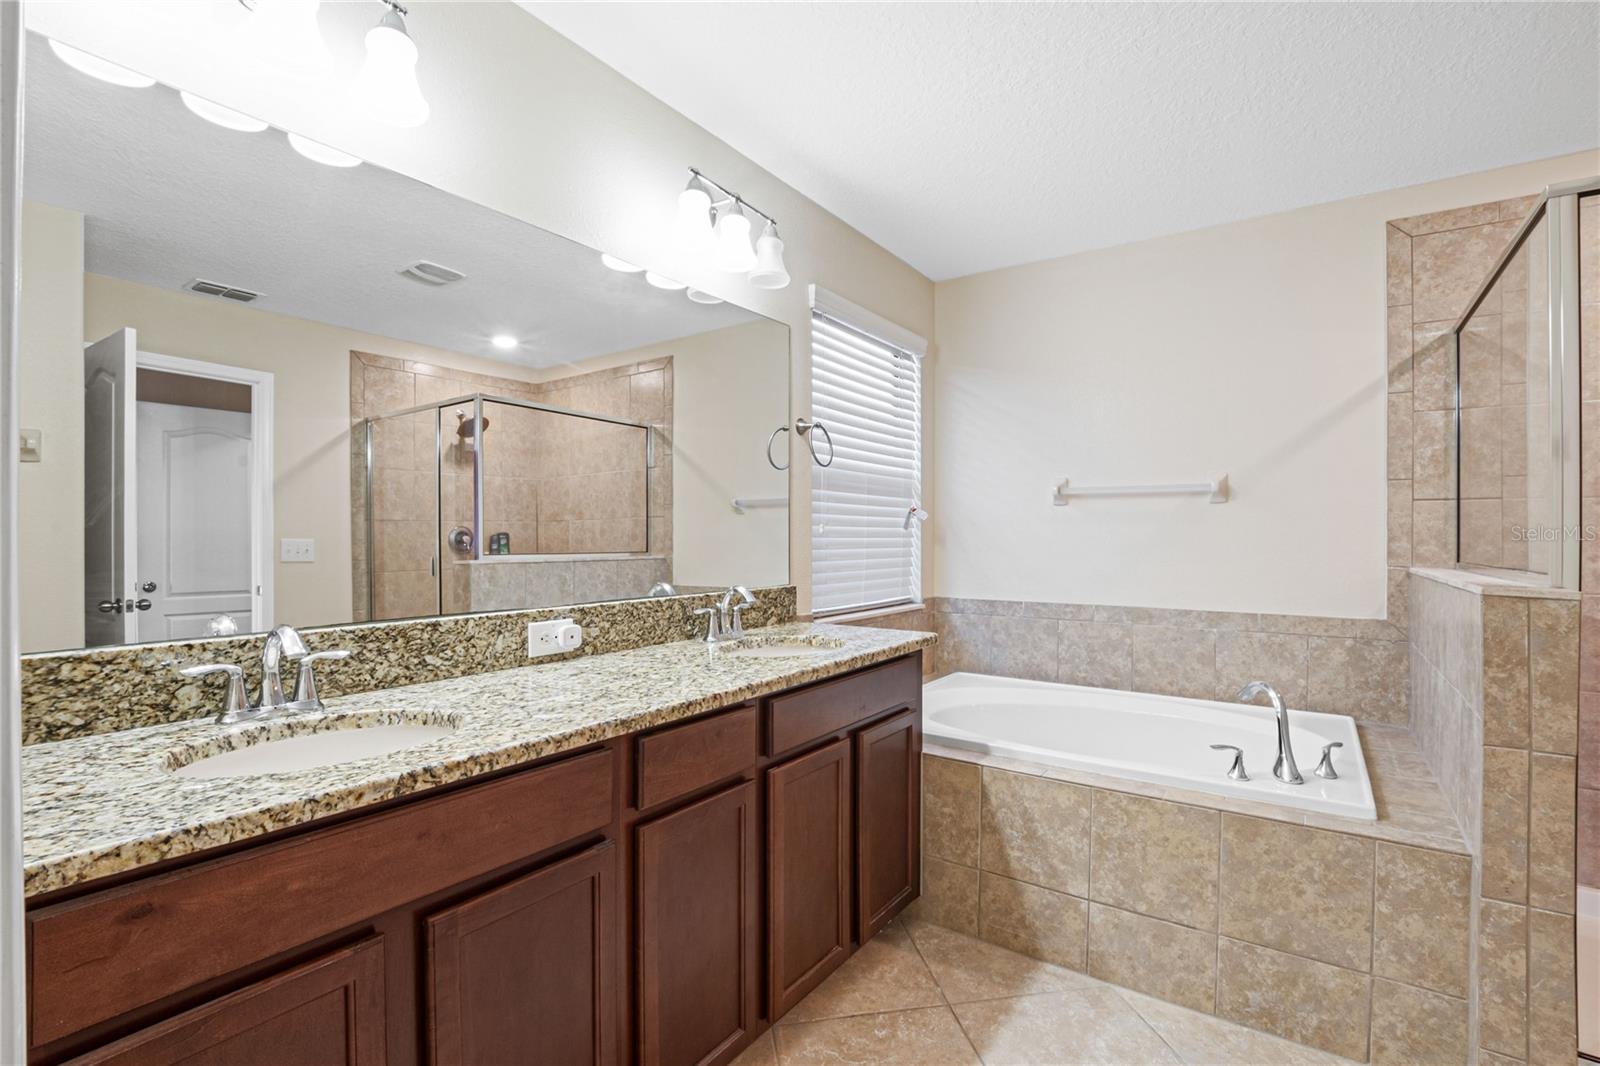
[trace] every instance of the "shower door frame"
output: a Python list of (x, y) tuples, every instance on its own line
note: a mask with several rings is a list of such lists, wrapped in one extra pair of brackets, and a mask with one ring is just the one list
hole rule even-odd
[(1547, 255), (1543, 265), (1547, 282), (1549, 354), (1548, 383), (1550, 478), (1548, 489), (1558, 530), (1548, 555), (1548, 580), (1551, 587), (1578, 590), (1583, 536), (1581, 505), (1581, 411), (1578, 201), (1583, 194), (1600, 191), (1600, 176), (1547, 187), (1519, 227), (1450, 332), (1455, 358), (1455, 442), (1456, 566), (1462, 566), (1461, 467), (1463, 461), (1461, 336), (1490, 292), (1541, 220), (1546, 222)]

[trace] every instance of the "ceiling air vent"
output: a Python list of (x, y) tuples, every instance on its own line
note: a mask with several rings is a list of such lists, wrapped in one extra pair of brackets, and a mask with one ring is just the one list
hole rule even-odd
[(466, 276), (461, 272), (431, 261), (419, 260), (400, 270), (401, 274), (423, 283), (435, 286), (441, 286), (462, 280)]
[(183, 287), (188, 290), (207, 295), (221, 297), (241, 302), (252, 302), (262, 295), (254, 291), (197, 278), (189, 281)]

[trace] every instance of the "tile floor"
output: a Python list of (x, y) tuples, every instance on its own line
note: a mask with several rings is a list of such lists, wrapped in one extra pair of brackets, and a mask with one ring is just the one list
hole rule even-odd
[(1342, 1066), (1347, 1060), (1104, 983), (931, 924), (903, 918), (887, 927), (746, 1051), (734, 1066), (844, 1066), (942, 1066), (946, 1064), (1101, 1064), (1119, 1066), (1154, 1064), (1230, 1064), (1234, 1066)]

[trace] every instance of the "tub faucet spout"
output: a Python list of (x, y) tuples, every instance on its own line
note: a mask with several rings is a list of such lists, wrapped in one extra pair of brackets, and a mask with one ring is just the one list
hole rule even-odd
[(1254, 681), (1242, 688), (1235, 698), (1242, 702), (1247, 702), (1264, 693), (1270, 699), (1276, 720), (1278, 740), (1278, 753), (1273, 770), (1274, 776), (1282, 782), (1297, 785), (1304, 784), (1304, 780), (1298, 768), (1291, 745), (1288, 711), (1280, 695), (1272, 685), (1262, 681)]

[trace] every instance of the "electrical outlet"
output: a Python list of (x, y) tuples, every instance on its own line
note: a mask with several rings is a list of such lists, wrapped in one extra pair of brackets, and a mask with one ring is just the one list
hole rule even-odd
[(529, 622), (528, 627), (528, 657), (541, 657), (575, 650), (582, 645), (582, 629), (570, 617), (542, 622)]
[(283, 538), (280, 542), (280, 561), (287, 563), (310, 563), (315, 561), (315, 540), (311, 538)]

